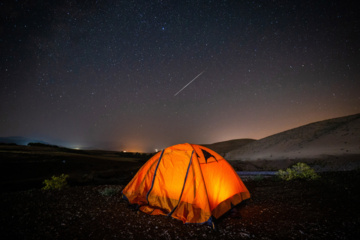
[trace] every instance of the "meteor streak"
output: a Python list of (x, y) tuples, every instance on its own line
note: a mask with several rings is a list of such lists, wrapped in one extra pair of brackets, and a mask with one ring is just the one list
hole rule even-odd
[(205, 72), (203, 71), (194, 78), (187, 84), (181, 89), (176, 93), (173, 95), (176, 96), (177, 95), (189, 85), (200, 76)]

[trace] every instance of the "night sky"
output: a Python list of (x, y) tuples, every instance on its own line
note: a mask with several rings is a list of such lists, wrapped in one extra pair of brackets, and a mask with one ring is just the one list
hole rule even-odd
[(69, 147), (93, 147), (106, 149), (149, 152), (179, 143), (187, 142), (201, 144), (241, 138), (251, 138), (258, 139), (311, 122), (353, 114), (360, 112), (360, 24), (358, 1), (301, 0), (275, 1), (144, 1), (22, 1), (0, 1), (1, 20), (0, 27), (0, 137), (21, 136), (34, 138)]

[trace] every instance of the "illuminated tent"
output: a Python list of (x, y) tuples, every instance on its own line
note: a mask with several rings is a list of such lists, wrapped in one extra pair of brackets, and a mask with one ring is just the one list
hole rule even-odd
[(137, 204), (142, 212), (153, 215), (167, 215), (180, 220), (184, 223), (206, 223), (211, 224), (213, 217), (218, 218), (243, 200), (250, 198), (250, 194), (246, 187), (235, 171), (225, 159), (215, 152), (202, 146), (186, 143), (172, 146), (165, 149), (155, 155), (146, 162), (122, 192), (124, 197), (132, 204)]

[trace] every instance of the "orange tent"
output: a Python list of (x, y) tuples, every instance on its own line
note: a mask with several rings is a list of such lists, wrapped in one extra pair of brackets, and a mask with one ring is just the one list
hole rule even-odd
[(140, 206), (140, 210), (151, 215), (167, 215), (180, 220), (184, 223), (212, 223), (212, 217), (218, 218), (243, 200), (250, 198), (250, 194), (246, 187), (235, 171), (225, 159), (215, 152), (205, 147), (197, 145), (185, 143), (171, 146), (156, 154), (146, 162), (122, 192), (124, 197), (132, 204), (136, 204)]

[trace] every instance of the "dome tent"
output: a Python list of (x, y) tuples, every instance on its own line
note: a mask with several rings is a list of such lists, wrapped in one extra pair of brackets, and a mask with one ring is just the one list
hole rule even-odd
[(167, 215), (180, 220), (184, 223), (207, 223), (211, 224), (213, 217), (218, 218), (243, 200), (250, 198), (250, 194), (243, 182), (227, 161), (217, 153), (203, 146), (186, 143), (171, 146), (156, 154), (146, 162), (129, 183), (122, 191), (124, 197), (132, 204), (137, 204), (142, 212), (153, 215)]

